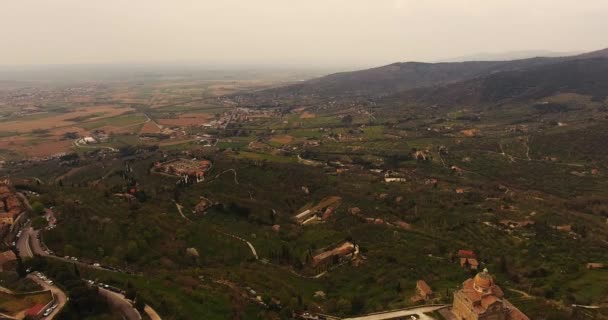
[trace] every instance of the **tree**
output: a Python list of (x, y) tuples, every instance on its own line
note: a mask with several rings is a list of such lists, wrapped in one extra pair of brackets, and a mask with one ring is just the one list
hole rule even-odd
[(499, 271), (502, 273), (508, 273), (508, 265), (506, 257), (503, 254), (500, 258), (499, 263)]
[(125, 298), (130, 299), (128, 300), (133, 300), (137, 302), (138, 298), (137, 292), (136, 290), (130, 281), (128, 282), (127, 283), (125, 293)]
[(366, 304), (366, 302), (365, 298), (359, 295), (355, 295), (351, 300), (351, 310), (352, 314), (359, 314), (363, 312)]
[(74, 269), (74, 273), (79, 279), (80, 277), (80, 272), (76, 264), (76, 263), (73, 264)]
[(350, 302), (344, 298), (340, 298), (337, 302), (336, 304), (336, 308), (338, 312), (342, 314), (346, 314), (350, 312), (352, 308)]
[(16, 270), (18, 275), (20, 278), (24, 278), (27, 276), (27, 272), (22, 260), (21, 258), (18, 254), (16, 255), (17, 259), (17, 266)]
[(32, 209), (34, 213), (38, 215), (42, 215), (44, 213), (44, 209), (45, 209), (43, 204), (37, 201), (32, 204)]

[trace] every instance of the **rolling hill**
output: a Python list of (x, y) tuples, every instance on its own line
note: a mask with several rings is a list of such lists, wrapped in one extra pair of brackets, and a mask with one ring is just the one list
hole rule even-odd
[(452, 105), (500, 104), (506, 102), (535, 100), (550, 96), (557, 93), (574, 93), (591, 96), (598, 101), (604, 100), (608, 93), (608, 58), (594, 58), (592, 59), (583, 59), (569, 60), (557, 63), (520, 70), (502, 72), (461, 82), (436, 87), (415, 89), (388, 97), (385, 101), (405, 101), (429, 104)]
[(437, 86), (469, 80), (498, 73), (529, 69), (567, 61), (592, 58), (608, 57), (608, 49), (567, 57), (541, 58), (543, 57), (508, 61), (477, 61), (450, 63), (428, 63), (414, 62), (396, 63), (380, 67), (359, 71), (338, 73), (288, 86), (257, 92), (256, 95), (267, 95), (277, 97), (315, 95), (330, 97), (354, 97), (358, 96), (373, 97), (382, 97), (409, 90), (419, 88)]

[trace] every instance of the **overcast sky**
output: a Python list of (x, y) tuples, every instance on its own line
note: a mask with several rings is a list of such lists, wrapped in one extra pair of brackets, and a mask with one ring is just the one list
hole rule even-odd
[(608, 47), (608, 0), (266, 0), (0, 0), (0, 65), (26, 64), (141, 63), (159, 62), (198, 63), (209, 65), (369, 66), (409, 60), (431, 61), (483, 52), (499, 52), (529, 50), (546, 50), (566, 52), (591, 50)]

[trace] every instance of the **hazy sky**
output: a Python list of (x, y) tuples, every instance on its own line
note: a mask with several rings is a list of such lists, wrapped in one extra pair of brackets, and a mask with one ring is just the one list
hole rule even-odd
[(265, 0), (0, 0), (0, 65), (21, 64), (63, 64), (133, 62), (181, 62), (209, 64), (329, 66), (364, 66), (411, 60), (429, 61), (483, 52), (497, 52), (527, 50), (582, 51), (608, 47), (608, 0)]

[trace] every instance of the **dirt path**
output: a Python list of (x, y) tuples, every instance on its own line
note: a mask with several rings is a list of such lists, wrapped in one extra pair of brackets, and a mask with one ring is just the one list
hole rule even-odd
[(176, 207), (180, 215), (186, 220), (190, 222), (192, 222), (191, 220), (184, 215), (183, 210), (182, 212), (183, 207), (182, 205), (176, 202), (175, 203)]
[(526, 156), (529, 161), (532, 160), (529, 155), (530, 151), (529, 142), (529, 138), (530, 137), (526, 136), (524, 142), (524, 144), (526, 148)]
[(216, 230), (217, 232), (243, 242), (247, 244), (256, 260), (259, 260), (259, 258), (256, 250), (252, 243), (251, 243), (243, 238), (240, 237), (232, 234), (227, 233), (222, 231)]

